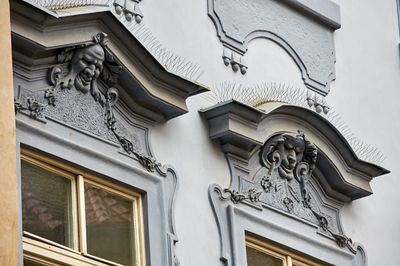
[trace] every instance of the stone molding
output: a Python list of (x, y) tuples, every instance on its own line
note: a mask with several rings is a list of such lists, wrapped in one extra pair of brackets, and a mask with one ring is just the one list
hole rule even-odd
[[(319, 136), (319, 145), (327, 148), (325, 149), (319, 148), (318, 159), (316, 163), (317, 169), (325, 169), (325, 173), (320, 175), (320, 170), (317, 176), (328, 194), (343, 201), (354, 200), (372, 194), (370, 183), (374, 177), (389, 173), (389, 171), (377, 165), (360, 160), (345, 139), (334, 126), (321, 116), (314, 112), (305, 108), (281, 103), (266, 111), (261, 110), (239, 102), (232, 100), (215, 105), (200, 111), (208, 122), (210, 138), (219, 142), (224, 153), (231, 154), (248, 161), (262, 146), (266, 139), (265, 134), (274, 134), (274, 132), (266, 133), (269, 121), (278, 121), (282, 119), (282, 123), (290, 123), (295, 120), (297, 124), (305, 125), (314, 136)], [(292, 131), (296, 132), (300, 128), (293, 128)]]
[(212, 184), (209, 188), (209, 198), (214, 214), (218, 229), (220, 240), (220, 259), (223, 264), (227, 266), (240, 265), (246, 265), (246, 256), (245, 235), (250, 234), (266, 241), (272, 241), (283, 246), (287, 246), (290, 239), (290, 248), (296, 250), (320, 260), (334, 265), (351, 266), (367, 266), (367, 260), (364, 248), (358, 243), (352, 243), (355, 254), (347, 250), (338, 247), (329, 239), (325, 242), (325, 237), (321, 238), (321, 234), (306, 234), (317, 228), (309, 223), (299, 223), (294, 220), (292, 216), (288, 216), (273, 209), (265, 208), (255, 208), (249, 207), (245, 200), (242, 204), (233, 203), (229, 198), (224, 196), (224, 190), (216, 184)]
[(208, 123), (210, 138), (219, 142), (228, 162), (231, 182), (228, 188), (222, 188), (216, 184), (209, 186), (209, 196), (218, 227), (221, 244), (221, 261), (226, 265), (244, 265), (245, 252), (244, 235), (251, 234), (285, 246), (290, 237), (290, 247), (328, 263), (339, 265), (366, 265), (367, 260), (365, 251), (361, 245), (352, 241), (344, 232), (341, 222), (340, 213), (345, 202), (367, 196), (372, 193), (370, 182), (374, 177), (388, 173), (385, 168), (359, 160), (340, 132), (322, 116), (306, 108), (280, 103), (270, 103), (264, 106), (267, 112), (233, 100), (229, 100), (200, 111)]
[(230, 1), (226, 0), (219, 1), (213, 0), (208, 0), (208, 14), (217, 29), (217, 34), (224, 47), (222, 58), (225, 64), (230, 65), (235, 72), (240, 70), (242, 74), (246, 73), (249, 66), (244, 62), (243, 55), (247, 52), (249, 42), (256, 38), (266, 38), (275, 42), (288, 52), (301, 71), (305, 85), (310, 89), (325, 96), (329, 92), (330, 82), (335, 79), (335, 53), (333, 35), (334, 31), (340, 27), (340, 13), (339, 6), (329, 0), (314, 1), (310, 0), (294, 0), (286, 1), (258, 0), (249, 2), (241, 0)]
[[(119, 76), (119, 86), (124, 88), (120, 95), (133, 111), (154, 122), (159, 122), (174, 118), (187, 112), (186, 99), (191, 96), (208, 90), (203, 86), (168, 72), (125, 27), (113, 14), (110, 10), (93, 13), (59, 17), (55, 14), (46, 12), (24, 2), (15, 0), (11, 4), (13, 43), (17, 43), (21, 47), (16, 47), (18, 52), (14, 54), (15, 60), (24, 62), (28, 68), (36, 68), (44, 62), (56, 63), (49, 57), (57, 55), (60, 49), (79, 46), (91, 41), (91, 38), (99, 32), (104, 32), (108, 34), (108, 49), (118, 63), (123, 66)], [(84, 31), (80, 25), (86, 25)]]
[[(20, 116), (17, 120), (17, 145), (26, 149), (31, 149), (38, 153), (55, 158), (84, 169), (95, 174), (136, 188), (145, 195), (146, 209), (144, 214), (146, 241), (146, 261), (152, 265), (162, 265), (175, 266), (180, 264), (175, 252), (175, 245), (178, 241), (174, 220), (175, 198), (179, 183), (179, 177), (172, 165), (164, 165), (151, 172), (136, 166), (130, 163), (131, 158), (121, 154), (113, 155), (99, 140), (89, 140), (80, 136), (81, 142), (67, 138), (73, 130), (64, 127), (61, 132), (56, 122), (49, 119), (45, 125), (39, 121), (30, 119), (26, 116)], [(21, 158), (17, 154), (17, 162)], [(95, 145), (84, 145), (90, 143)], [(18, 173), (20, 171), (18, 163)]]

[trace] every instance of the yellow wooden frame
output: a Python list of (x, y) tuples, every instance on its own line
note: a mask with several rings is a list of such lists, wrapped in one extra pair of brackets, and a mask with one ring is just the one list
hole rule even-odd
[(88, 183), (131, 201), (132, 202), (133, 214), (134, 238), (136, 266), (142, 266), (146, 265), (145, 258), (145, 249), (142, 199), (141, 194), (125, 187), (121, 187), (99, 177), (61, 162), (39, 154), (26, 149), (21, 149), (21, 159), (44, 169), (58, 174), (71, 180), (71, 187), (73, 231), (73, 248), (70, 248), (32, 234), (24, 231), (23, 240), (24, 257), (39, 262), (46, 263), (46, 265), (110, 265), (119, 266), (119, 264), (91, 255), (87, 253), (86, 236), (85, 201), (84, 194), (84, 184)]
[(276, 246), (270, 243), (263, 241), (252, 236), (245, 235), (246, 246), (266, 254), (279, 258), (283, 260), (283, 266), (323, 266), (323, 265), (314, 261), (305, 258), (297, 254)]

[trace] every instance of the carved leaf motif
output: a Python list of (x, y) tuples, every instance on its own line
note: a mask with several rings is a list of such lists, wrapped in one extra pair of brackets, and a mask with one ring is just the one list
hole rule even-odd
[(119, 75), (122, 69), (122, 67), (118, 65), (107, 65), (104, 68), (102, 72), (102, 79), (107, 82), (111, 84), (113, 84), (117, 83)]
[(75, 88), (78, 93), (82, 93), (82, 97), (89, 91), (95, 102), (98, 102), (103, 109), (104, 121), (108, 128), (112, 132), (106, 131), (113, 137), (115, 136), (126, 153), (134, 155), (138, 160), (147, 170), (152, 172), (161, 165), (156, 159), (137, 150), (133, 143), (125, 137), (117, 133), (116, 120), (112, 107), (117, 101), (119, 97), (118, 89), (112, 87), (108, 89), (105, 96), (98, 88), (98, 78), (102, 77), (104, 81), (111, 84), (117, 82), (122, 67), (118, 64), (113, 56), (107, 49), (107, 34), (100, 33), (93, 37), (93, 41), (88, 42), (81, 45), (63, 50), (57, 57), (60, 64), (52, 68), (49, 74), (49, 80), (52, 86), (45, 91), (43, 97), (47, 100), (47, 104), (42, 103), (34, 98), (27, 98), (27, 105), (15, 100), (14, 104), (16, 112), (23, 110), (29, 110), (31, 117), (36, 119), (43, 116), (43, 112), (47, 106), (51, 106), (55, 107), (57, 100), (57, 94), (66, 89), (70, 89)]

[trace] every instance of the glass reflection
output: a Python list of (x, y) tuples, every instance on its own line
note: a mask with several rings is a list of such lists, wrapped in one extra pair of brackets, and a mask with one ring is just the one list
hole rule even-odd
[(85, 183), (85, 199), (86, 219), (87, 245), (88, 253), (99, 257), (125, 265), (133, 265), (134, 259), (133, 222), (133, 206), (131, 201), (121, 197), (88, 183)]
[(41, 168), (25, 161), (21, 161), (22, 188), (22, 210), (23, 230), (68, 247), (73, 247), (72, 234), (71, 187), (71, 181), (68, 179), (50, 171)]

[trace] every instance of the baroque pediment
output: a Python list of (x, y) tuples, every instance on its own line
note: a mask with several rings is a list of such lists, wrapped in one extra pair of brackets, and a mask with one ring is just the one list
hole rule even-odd
[[(328, 247), (325, 255), (319, 258), (329, 261), (327, 253), (342, 251), (357, 265), (363, 261), (365, 253), (360, 245), (355, 242), (343, 231), (340, 213), (345, 203), (372, 194), (370, 181), (377, 176), (389, 173), (386, 169), (359, 159), (345, 139), (336, 128), (318, 113), (302, 107), (274, 102), (267, 106), (262, 110), (230, 99), (200, 111), (208, 123), (210, 138), (218, 142), (227, 159), (230, 176), (230, 185), (224, 188), (215, 183), (209, 187), (209, 195), (219, 229), (221, 241), (221, 259), (228, 265), (233, 265), (237, 258), (231, 258), (227, 250), (234, 252), (228, 244), (237, 240), (243, 233), (248, 231), (284, 245), (289, 245), (282, 236), (287, 233), (293, 243), (297, 243), (300, 247), (312, 239), (313, 243), (321, 243), (320, 249)], [(319, 257), (318, 251), (310, 251), (315, 257)], [(296, 240), (292, 240), (293, 235), (299, 236)]]
[(45, 122), (50, 119), (87, 134), (95, 136), (100, 139), (121, 147), (126, 154), (132, 156), (149, 171), (153, 172), (160, 164), (151, 156), (151, 152), (146, 149), (146, 137), (143, 133), (141, 139), (135, 131), (142, 131), (139, 127), (134, 130), (129, 130), (116, 118), (115, 107), (119, 97), (118, 89), (111, 85), (117, 85), (122, 66), (117, 63), (113, 56), (107, 49), (107, 36), (104, 32), (93, 36), (93, 40), (78, 46), (67, 48), (57, 55), (58, 63), (49, 70), (48, 80), (51, 86), (30, 90), (19, 85), (17, 97), (15, 101), (15, 113), (21, 112), (28, 115), (32, 118)]
[(318, 150), (316, 146), (309, 141), (301, 131), (296, 134), (290, 133), (280, 133), (268, 139), (265, 143), (250, 161), (255, 161), (249, 168), (249, 174), (242, 174), (240, 168), (241, 163), (232, 158), (231, 161), (231, 166), (232, 175), (238, 177), (237, 188), (228, 188), (223, 191), (235, 204), (245, 202), (256, 207), (263, 208), (271, 208), (282, 213), (313, 224), (319, 228), (319, 232), (329, 237), (333, 237), (340, 247), (348, 247), (353, 250), (350, 239), (344, 235), (340, 225), (339, 217), (340, 203), (331, 200), (324, 195), (322, 189), (312, 175), (312, 173), (316, 165)]
[[(176, 73), (167, 69), (166, 64), (146, 48), (135, 36), (131, 28), (135, 22), (123, 18), (141, 2), (128, 0), (125, 4), (120, 1), (109, 1), (105, 4), (89, 3), (79, 8), (73, 7), (67, 12), (56, 8), (58, 1), (51, 2), (55, 5), (53, 12), (51, 7), (41, 8), (40, 3), (33, 4), (29, 1), (11, 1), (12, 35), (14, 64), (21, 69), (29, 70), (29, 79), (33, 78), (44, 68), (49, 65), (58, 64), (62, 52), (66, 52), (69, 48), (81, 46), (92, 41), (92, 37), (101, 32), (108, 34), (107, 55), (112, 55), (117, 63), (122, 66), (119, 73), (118, 85), (124, 89), (119, 91), (121, 97), (131, 110), (153, 122), (159, 122), (171, 119), (187, 112), (186, 99), (191, 96), (209, 90), (202, 85), (192, 81), (194, 69), (190, 63), (174, 62), (182, 72)], [(113, 68), (103, 68), (108, 72), (102, 74), (112, 78)], [(66, 1), (71, 4), (76, 4), (76, 1)], [(55, 10), (60, 10), (60, 15)]]

